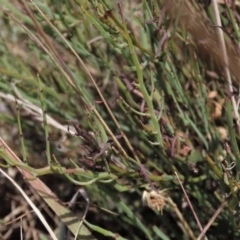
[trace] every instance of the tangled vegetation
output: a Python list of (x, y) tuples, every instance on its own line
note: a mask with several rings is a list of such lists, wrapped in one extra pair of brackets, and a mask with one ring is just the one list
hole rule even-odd
[[(1, 37), (0, 58), (0, 152), (1, 176), (0, 180), (1, 218), (0, 233), (2, 239), (45, 239), (164, 239), (239, 239), (239, 174), (240, 164), (239, 145), (240, 141), (239, 96), (239, 71), (240, 67), (239, 46), (239, 2), (213, 1), (161, 0), (138, 1), (80, 0), (2, 0), (0, 15)], [(22, 197), (16, 183), (30, 199)], [(42, 213), (47, 222), (37, 219)], [(29, 202), (38, 207), (36, 211)]]

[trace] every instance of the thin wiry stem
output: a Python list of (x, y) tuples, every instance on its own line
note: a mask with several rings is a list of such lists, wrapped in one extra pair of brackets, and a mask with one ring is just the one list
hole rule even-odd
[(185, 230), (188, 235), (192, 240), (196, 240), (196, 238), (192, 230), (187, 222), (180, 211), (177, 206), (169, 196), (167, 199), (166, 198), (168, 204), (171, 206), (178, 217), (180, 222), (181, 222), (182, 226)]
[(198, 237), (197, 240), (201, 240), (202, 238), (205, 234), (209, 228), (215, 220), (219, 214), (220, 214), (223, 209), (228, 203), (230, 199), (230, 197), (228, 197), (219, 207), (214, 214), (207, 224), (204, 228), (201, 233)]
[(21, 147), (23, 159), (24, 164), (25, 163), (27, 163), (26, 151), (25, 146), (23, 133), (22, 128), (21, 120), (20, 116), (19, 107), (17, 100), (15, 99), (16, 104), (17, 116), (18, 127), (20, 138)]
[(50, 139), (49, 134), (47, 121), (46, 110), (43, 94), (43, 92), (39, 76), (37, 76), (38, 85), (39, 91), (40, 100), (42, 109), (43, 122), (45, 133), (46, 148), (46, 152), (47, 156), (48, 166), (51, 166), (51, 160), (50, 143)]
[[(183, 184), (182, 184), (180, 179), (176, 171), (175, 174), (180, 185), (185, 196), (191, 210), (193, 214), (198, 226), (201, 232), (202, 230), (203, 232), (203, 228), (199, 220), (193, 207), (190, 200), (189, 199), (189, 198), (183, 186)], [(205, 237), (205, 240), (207, 240), (207, 237)]]
[(42, 214), (32, 201), (25, 193), (21, 187), (9, 176), (0, 168), (0, 172), (13, 184), (22, 195), (28, 203), (32, 208), (41, 221), (42, 223), (45, 227), (49, 233), (52, 238), (52, 239), (57, 240), (57, 238), (49, 225)]

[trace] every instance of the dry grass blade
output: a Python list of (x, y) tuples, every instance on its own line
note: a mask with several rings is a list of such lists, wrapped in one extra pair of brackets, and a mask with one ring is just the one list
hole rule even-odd
[[(65, 207), (57, 197), (39, 178), (35, 178), (34, 180), (28, 182), (37, 192), (43, 199), (47, 204), (58, 216), (62, 221), (65, 225), (66, 224), (70, 231), (74, 234), (77, 232), (79, 224), (79, 220), (70, 210)], [(1, 137), (0, 138), (0, 148), (4, 148), (5, 153), (11, 158), (12, 158), (19, 162), (22, 162), (9, 147)], [(91, 234), (87, 228), (83, 225), (79, 234), (79, 236), (83, 236), (87, 239), (95, 239)], [(18, 168), (18, 169), (22, 174), (25, 179), (33, 179), (34, 177), (33, 175), (26, 171), (21, 169), (22, 168)]]
[[(42, 117), (42, 109), (36, 105), (33, 104), (25, 100), (19, 95), (19, 99), (16, 99), (13, 95), (9, 94), (6, 94), (2, 92), (0, 92), (0, 98), (4, 99), (10, 102), (14, 102), (17, 100), (19, 105), (21, 105), (29, 114), (33, 116), (36, 120), (41, 121)], [(68, 127), (67, 125), (63, 125), (58, 122), (50, 116), (47, 113), (46, 115), (48, 124), (53, 126), (58, 129), (66, 133), (74, 134), (74, 132), (72, 129), (68, 129)]]
[[(229, 60), (228, 64), (222, 54), (222, 51), (219, 51), (221, 48), (216, 30), (220, 26), (214, 27), (208, 19), (199, 11), (195, 7), (190, 1), (175, 0), (173, 1), (171, 0), (170, 8), (169, 6), (166, 11), (173, 21), (175, 21), (177, 16), (180, 14), (179, 23), (179, 26), (186, 29), (190, 33), (193, 38), (199, 53), (203, 53), (207, 56), (215, 60), (219, 67), (223, 69), (228, 66), (230, 73), (234, 75), (238, 82), (240, 82), (240, 63), (239, 50), (237, 46), (232, 42), (233, 41), (226, 36), (226, 52)], [(167, 1), (163, 1), (164, 6), (168, 4)], [(179, 13), (180, 6), (182, 6), (182, 11)]]
[(57, 240), (57, 238), (49, 225), (46, 221), (44, 217), (39, 210), (31, 200), (25, 193), (19, 185), (9, 176), (0, 168), (0, 172), (13, 184), (26, 200), (28, 203), (32, 208), (38, 217), (49, 233), (51, 235), (52, 239)]

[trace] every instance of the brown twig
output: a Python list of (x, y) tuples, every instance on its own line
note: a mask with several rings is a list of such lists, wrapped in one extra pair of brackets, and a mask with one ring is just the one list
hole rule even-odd
[(202, 231), (200, 235), (198, 236), (197, 240), (201, 240), (201, 239), (205, 234), (214, 221), (220, 213), (225, 206), (226, 206), (230, 199), (230, 196), (228, 196), (228, 197), (219, 207), (209, 221)]
[[(195, 219), (200, 230), (201, 231), (203, 231), (202, 225), (201, 224), (192, 205), (190, 200), (184, 188), (178, 175), (176, 171), (175, 174), (181, 187), (186, 199), (191, 210)], [(206, 236), (205, 239), (206, 240), (207, 240)]]

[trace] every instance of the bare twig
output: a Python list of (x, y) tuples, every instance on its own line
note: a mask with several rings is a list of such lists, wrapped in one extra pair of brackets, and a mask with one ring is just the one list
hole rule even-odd
[[(51, 235), (52, 239), (57, 240), (57, 238), (49, 225), (46, 221), (44, 217), (37, 207), (35, 205), (18, 184), (0, 168), (0, 172), (13, 184), (22, 195), (28, 203), (32, 208), (49, 233)], [(22, 230), (21, 231), (22, 233)], [(22, 237), (22, 234), (21, 235)]]
[(230, 195), (219, 207), (214, 214), (207, 224), (204, 228), (201, 233), (198, 237), (197, 240), (201, 240), (201, 239), (205, 234), (214, 221), (220, 213), (225, 206), (226, 206), (230, 199)]
[(192, 240), (196, 240), (196, 238), (193, 232), (187, 222), (184, 218), (182, 214), (175, 203), (174, 203), (170, 197), (167, 198), (167, 203), (172, 206), (173, 209), (175, 213), (178, 217), (182, 225), (182, 226), (186, 232)]
[[(201, 231), (203, 231), (202, 225), (201, 224), (192, 205), (190, 200), (189, 199), (187, 194), (184, 188), (178, 175), (176, 171), (175, 174), (181, 187), (184, 194), (191, 210), (195, 219), (200, 230)], [(206, 236), (205, 239), (206, 240), (207, 240)]]

